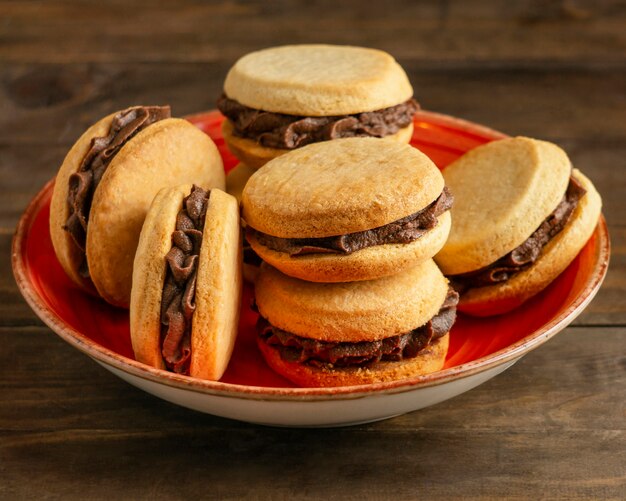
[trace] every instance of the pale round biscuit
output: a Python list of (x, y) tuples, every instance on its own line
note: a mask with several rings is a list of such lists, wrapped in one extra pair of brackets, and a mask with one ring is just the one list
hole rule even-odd
[[(251, 139), (239, 137), (233, 133), (233, 124), (228, 120), (224, 120), (222, 127), (222, 131), (224, 139), (230, 151), (241, 161), (255, 169), (261, 168), (268, 161), (294, 150), (267, 147), (262, 145)], [(395, 140), (401, 143), (409, 143), (412, 137), (414, 128), (412, 123), (410, 125), (401, 129), (393, 135), (385, 136), (383, 139)]]
[(286, 361), (281, 358), (278, 349), (269, 345), (257, 337), (257, 344), (268, 365), (276, 372), (296, 384), (303, 387), (327, 387), (360, 385), (394, 381), (402, 379), (431, 373), (443, 369), (449, 345), (449, 333), (435, 341), (421, 352), (415, 358), (398, 361), (379, 362), (369, 367), (341, 367), (337, 368), (317, 367), (311, 365)]
[(521, 137), (515, 137), (492, 142), (474, 149), (464, 155), (444, 169), (443, 174), (447, 186), (456, 199), (451, 210), (453, 223), (448, 240), (435, 259), (446, 275), (460, 274), (476, 270), (489, 265), (523, 243), (556, 207), (565, 193), (569, 180), (571, 164), (564, 151), (552, 143)]
[(462, 311), (479, 317), (504, 313), (518, 306), (548, 286), (574, 259), (585, 245), (595, 230), (601, 211), (601, 198), (590, 180), (575, 168), (572, 175), (579, 181), (586, 191), (565, 227), (545, 246), (536, 262), (529, 268), (516, 274), (510, 279), (500, 284), (471, 289), (462, 295), (458, 307)]
[(349, 46), (325, 45), (287, 45), (249, 53), (238, 60), (227, 75), (224, 86), (225, 95), (249, 107), (261, 110), (294, 115), (311, 116), (344, 115), (387, 108), (401, 103), (412, 97), (413, 90), (405, 72), (392, 56), (380, 50)]
[(423, 325), (439, 312), (447, 294), (448, 282), (430, 258), (419, 265), (397, 274), (376, 280), (335, 284), (306, 282), (283, 274), (267, 264), (263, 264), (255, 285), (256, 304), (261, 315), (275, 327), (300, 336), (325, 341), (344, 341), (353, 342), (378, 340), (408, 332)]
[(332, 236), (362, 231), (382, 226), (424, 209), (442, 194), (444, 179), (439, 170), (427, 156), (411, 146), (393, 141), (370, 138), (348, 138), (307, 145), (270, 161), (249, 178), (242, 195), (242, 215), (247, 224), (260, 232), (283, 238), (312, 238)]
[(198, 265), (196, 292), (196, 309), (194, 313), (192, 323), (190, 376), (217, 381), (221, 378), (230, 360), (238, 330), (238, 324), (242, 290), (242, 250), (239, 211), (236, 198), (218, 189), (211, 189)]
[(56, 176), (50, 208), (50, 234), (55, 253), (66, 274), (78, 285), (85, 290), (94, 294), (98, 294), (90, 278), (83, 277), (79, 274), (78, 269), (82, 261), (82, 254), (70, 235), (64, 228), (69, 216), (68, 194), (69, 190), (69, 177), (77, 171), (90, 148), (92, 138), (107, 136), (114, 116), (117, 112), (104, 117), (86, 130), (68, 152)]
[(337, 254), (312, 254), (292, 257), (285, 253), (273, 250), (260, 244), (253, 235), (247, 237), (252, 247), (262, 259), (286, 274), (304, 280), (316, 282), (342, 282), (370, 280), (394, 274), (416, 265), (420, 262), (432, 258), (445, 243), (451, 226), (450, 212), (446, 211), (438, 219), (438, 224), (415, 241), (405, 244), (388, 244), (369, 247), (347, 255)]
[(180, 119), (164, 119), (141, 131), (122, 148), (113, 159), (105, 172), (93, 198), (87, 235), (87, 257), (91, 278), (100, 295), (111, 304), (128, 308), (130, 297), (133, 261), (142, 225), (151, 202), (158, 191), (165, 187), (189, 183), (194, 183), (204, 188), (224, 188), (225, 178), (222, 161), (216, 146), (209, 137), (187, 121)]
[(130, 306), (130, 328), (132, 347), (137, 361), (158, 368), (164, 368), (160, 339), (161, 331), (161, 302), (167, 269), (166, 256), (172, 247), (171, 235), (175, 231), (177, 214), (181, 210), (183, 199), (191, 192), (191, 185), (182, 185), (175, 187), (161, 189), (155, 197), (149, 209), (141, 231), (134, 262)]
[(239, 163), (234, 168), (230, 170), (226, 176), (225, 185), (226, 183), (226, 192), (235, 197), (239, 204), (241, 201), (241, 196), (244, 188), (249, 178), (256, 170), (243, 163)]

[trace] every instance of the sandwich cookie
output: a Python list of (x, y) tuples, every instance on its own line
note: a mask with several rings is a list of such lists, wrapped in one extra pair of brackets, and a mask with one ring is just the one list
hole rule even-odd
[(564, 151), (552, 143), (521, 137), (492, 142), (474, 149), (447, 167), (443, 172), (446, 183), (455, 194), (455, 204), (452, 210), (452, 228), (447, 242), (435, 258), (444, 273), (461, 293), (459, 307), (461, 311), (480, 316), (499, 314), (511, 310), (542, 290), (566, 268), (584, 246), (596, 227), (601, 209), (601, 199), (591, 182), (581, 173), (572, 167)]
[(196, 186), (185, 185), (161, 190), (154, 199), (146, 218), (140, 237), (134, 264), (130, 312), (130, 325), (132, 345), (137, 360), (150, 366), (204, 379), (217, 380), (221, 378), (229, 362), (237, 333), (241, 294), (241, 248), (238, 205), (235, 198), (217, 189), (206, 191)]
[(311, 143), (349, 137), (384, 137), (407, 143), (412, 136), (414, 115), (419, 108), (413, 97), (413, 90), (404, 71), (392, 56), (382, 51), (359, 47), (324, 45), (289, 45), (262, 50), (248, 54), (237, 61), (226, 77), (223, 94), (218, 101), (218, 108), (227, 118), (223, 125), (223, 136), (230, 150), (242, 161), (256, 169), (268, 161), (289, 151)]
[[(242, 163), (238, 163), (226, 176), (226, 191), (237, 199), (240, 204), (243, 190), (249, 178), (256, 170)], [(242, 221), (243, 260), (243, 278), (250, 283), (254, 283), (261, 264), (261, 259), (251, 247), (245, 236), (245, 222)]]
[(376, 280), (343, 284), (323, 284), (302, 281), (285, 275), (264, 263), (255, 286), (256, 303), (259, 313), (257, 343), (268, 365), (277, 372), (300, 386), (310, 387), (356, 385), (390, 381), (428, 373), (439, 370), (443, 367), (449, 344), (449, 332), (455, 320), (457, 295), (432, 260), (428, 259), (414, 267), (392, 276)]
[(397, 273), (433, 256), (443, 245), (449, 232), (452, 197), (446, 188), (440, 171), (426, 155), (406, 144), (369, 138), (348, 138), (309, 145), (272, 160), (250, 177), (242, 193), (242, 214), (247, 226), (247, 237), (252, 247), (263, 260), (290, 276), (316, 282), (342, 282), (373, 279)]
[(222, 161), (217, 149), (209, 137), (185, 120), (170, 118), (170, 106), (136, 106), (107, 116), (89, 128), (70, 149), (57, 175), (51, 204), (50, 231), (55, 252), (62, 266), (70, 278), (83, 289), (100, 294), (106, 301), (118, 306), (129, 307), (133, 259), (144, 218), (154, 196), (161, 188), (186, 183), (196, 182), (203, 186), (224, 188), (224, 174)]

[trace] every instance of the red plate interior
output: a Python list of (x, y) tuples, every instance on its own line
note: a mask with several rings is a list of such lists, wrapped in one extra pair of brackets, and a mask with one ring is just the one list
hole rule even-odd
[[(21, 257), (28, 282), (43, 304), (63, 322), (97, 344), (120, 355), (134, 359), (130, 341), (128, 311), (113, 307), (78, 290), (65, 274), (57, 260), (52, 247), (48, 226), (52, 186), (50, 182), (38, 198), (39, 203), (34, 209), (30, 225), (23, 236)], [(445, 367), (449, 368), (487, 356), (519, 341), (559, 316), (583, 291), (595, 264), (599, 244), (597, 231), (576, 259), (547, 289), (511, 313), (486, 319), (473, 318), (460, 313), (451, 333), (451, 343)], [(441, 169), (459, 156), (477, 146), (505, 136), (497, 132), (476, 125), (425, 112), (417, 115), (411, 144), (427, 154)], [(234, 384), (273, 387), (293, 387), (293, 384), (272, 372), (266, 365), (258, 352), (254, 341), (256, 314), (249, 307), (252, 296), (252, 287), (245, 285), (238, 340), (228, 369), (221, 381)], [(221, 115), (214, 111), (188, 118), (215, 141), (223, 157), (226, 171), (230, 170), (238, 162), (227, 150), (221, 135)]]

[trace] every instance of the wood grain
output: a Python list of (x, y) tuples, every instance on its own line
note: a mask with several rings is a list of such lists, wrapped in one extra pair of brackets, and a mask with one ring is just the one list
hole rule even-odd
[[(0, 134), (0, 143), (46, 144), (51, 143), (70, 146), (88, 126), (112, 111), (134, 104), (170, 103), (177, 116), (214, 108), (222, 89), (222, 83), (231, 62), (211, 64), (186, 63), (104, 64), (95, 66), (78, 64), (58, 65), (34, 65), (12, 64), (0, 66), (0, 81), (4, 88), (3, 113), (0, 117), (0, 130), (11, 134)], [(485, 70), (443, 69), (424, 71), (414, 63), (406, 62), (405, 66), (415, 90), (415, 95), (425, 109), (441, 112), (483, 123), (508, 134), (519, 134), (555, 140), (576, 139), (603, 144), (623, 143), (626, 136), (626, 122), (621, 119), (626, 112), (623, 90), (626, 86), (626, 70), (605, 70), (489, 69)]]
[[(5, 475), (0, 494), (9, 497), (26, 492), (41, 493), (52, 487), (55, 497), (71, 497), (78, 488), (89, 499), (116, 498), (185, 498), (204, 493), (218, 499), (265, 498), (353, 499), (358, 494), (370, 499), (412, 499), (418, 491), (421, 496), (454, 499), (473, 497), (536, 499), (548, 494), (551, 499), (593, 498), (620, 499), (626, 485), (623, 466), (626, 456), (624, 356), (614, 357), (626, 341), (624, 329), (570, 328), (497, 378), (456, 399), (385, 422), (333, 430), (286, 430), (248, 425), (187, 411), (149, 396), (121, 382), (41, 327), (14, 330), (0, 329), (0, 343), (12, 337), (11, 350), (0, 353), (0, 379), (5, 397), (0, 403), (0, 457)], [(48, 356), (32, 360), (30, 367), (9, 369), (11, 359), (25, 357), (35, 341)], [(176, 482), (154, 472), (175, 472)], [(27, 422), (19, 418), (25, 414), (32, 416)]]
[(623, 65), (625, 60), (626, 36), (623, 28), (626, 16), (623, 3), (606, 1), (562, 2), (525, 1), (512, 3), (493, 0), (467, 3), (462, 1), (432, 2), (392, 1), (375, 3), (341, 2), (203, 2), (192, 1), (136, 2), (131, 4), (119, 0), (112, 2), (81, 2), (80, 7), (67, 2), (1, 2), (0, 17), (7, 20), (2, 28), (9, 43), (0, 45), (0, 60), (8, 62), (55, 62), (59, 63), (132, 61), (137, 62), (200, 62), (231, 61), (252, 50), (278, 44), (324, 42), (370, 46), (387, 50), (399, 58), (419, 60), (431, 65), (490, 65), (511, 62), (518, 66), (520, 61), (549, 64)]

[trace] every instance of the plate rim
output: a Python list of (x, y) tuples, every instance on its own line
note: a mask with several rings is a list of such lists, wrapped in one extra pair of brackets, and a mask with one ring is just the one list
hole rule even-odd
[[(33, 311), (49, 328), (70, 345), (97, 361), (135, 377), (175, 388), (213, 396), (252, 400), (275, 401), (315, 401), (363, 398), (369, 396), (403, 393), (443, 384), (468, 377), (519, 358), (545, 343), (575, 319), (591, 301), (599, 289), (606, 275), (610, 259), (610, 238), (605, 218), (601, 215), (593, 234), (598, 238), (598, 248), (593, 269), (581, 292), (566, 309), (553, 319), (514, 343), (498, 351), (463, 364), (432, 373), (394, 381), (354, 386), (315, 388), (292, 388), (255, 386), (204, 380), (172, 373), (151, 367), (126, 357), (100, 345), (66, 323), (52, 310), (36, 292), (29, 278), (29, 272), (23, 258), (26, 240), (35, 217), (44, 205), (56, 179), (52, 178), (41, 189), (29, 203), (19, 220), (12, 241), (12, 253), (11, 258), (13, 273), (20, 292)], [(419, 115), (429, 117), (469, 132), (482, 132), (493, 138), (502, 138), (507, 136), (488, 127), (444, 114), (421, 110)], [(193, 122), (215, 111), (211, 110), (184, 117)]]

